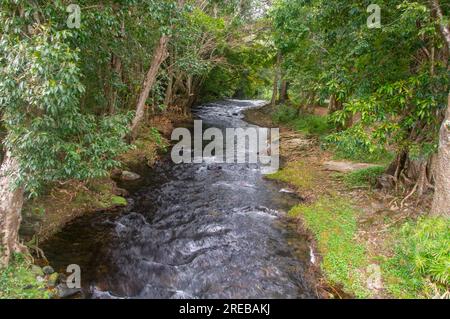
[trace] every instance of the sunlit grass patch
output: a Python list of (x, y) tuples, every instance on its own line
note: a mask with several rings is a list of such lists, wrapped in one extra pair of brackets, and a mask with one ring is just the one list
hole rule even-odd
[(306, 228), (312, 231), (317, 241), (319, 251), (322, 256), (321, 268), (325, 276), (330, 283), (336, 285), (342, 285), (345, 291), (354, 294), (357, 298), (362, 298), (370, 296), (370, 292), (366, 287), (363, 271), (368, 265), (365, 246), (357, 241), (357, 217), (358, 213), (344, 198), (333, 197), (331, 198), (323, 197), (313, 204), (302, 204), (295, 207), (288, 213), (293, 217), (301, 217)]
[(290, 162), (283, 168), (273, 174), (266, 175), (266, 178), (273, 180), (276, 180), (287, 183), (295, 187), (300, 190), (303, 189), (309, 189), (313, 186), (315, 178), (315, 171), (308, 167), (304, 162), (300, 161), (296, 161), (294, 162)]

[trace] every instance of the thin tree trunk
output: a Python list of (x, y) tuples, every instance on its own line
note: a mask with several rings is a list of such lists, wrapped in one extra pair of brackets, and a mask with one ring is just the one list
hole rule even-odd
[(159, 42), (155, 50), (151, 64), (151, 65), (146, 75), (136, 108), (136, 114), (132, 122), (131, 129), (131, 136), (133, 140), (137, 137), (139, 126), (144, 118), (145, 114), (146, 101), (152, 88), (156, 81), (157, 76), (161, 65), (168, 56), (167, 50), (167, 46), (169, 41), (169, 37), (164, 35), (159, 40)]
[[(121, 79), (122, 69), (122, 64), (121, 59), (117, 56), (113, 54), (112, 55), (112, 62), (111, 60), (112, 68), (112, 82), (113, 84), (116, 79)], [(109, 104), (109, 112), (111, 115), (115, 113), (116, 109), (117, 99), (117, 89), (113, 86), (115, 85), (111, 85), (110, 89)]]
[(282, 57), (281, 52), (278, 52), (277, 56), (277, 60), (275, 68), (275, 72), (273, 85), (273, 89), (271, 103), (272, 106), (275, 106), (278, 96), (278, 83), (280, 78), (280, 74), (281, 70), (280, 71), (281, 65), (281, 61)]
[(169, 108), (172, 103), (172, 99), (173, 81), (173, 76), (171, 75), (169, 75), (169, 79), (165, 94), (164, 105)]
[(286, 103), (289, 100), (288, 91), (289, 84), (287, 80), (283, 79), (281, 84), (280, 93), (279, 103), (282, 104)]
[(26, 248), (20, 244), (18, 234), (21, 221), (21, 212), (23, 204), (23, 189), (19, 188), (14, 189), (12, 183), (13, 180), (18, 171), (18, 163), (11, 155), (8, 151), (0, 168), (0, 267), (8, 265), (10, 259), (13, 253), (18, 252), (26, 252)]

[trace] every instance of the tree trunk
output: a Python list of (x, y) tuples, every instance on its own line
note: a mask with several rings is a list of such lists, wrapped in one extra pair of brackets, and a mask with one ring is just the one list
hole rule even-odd
[[(438, 153), (435, 165), (435, 172), (434, 176), (435, 182), (435, 191), (432, 209), (431, 212), (434, 215), (440, 215), (450, 217), (450, 93), (449, 91), (448, 101), (448, 105), (445, 118), (441, 126), (439, 137), (439, 146)], [(450, 54), (450, 28), (445, 20), (438, 0), (429, 0), (433, 11), (439, 21), (441, 34), (444, 40), (448, 54)]]
[(435, 168), (435, 172), (434, 176), (435, 182), (435, 191), (432, 209), (431, 213), (434, 215), (442, 215), (450, 218), (450, 94), (449, 92), (448, 101), (448, 106), (445, 118), (440, 130), (439, 143), (439, 148)]
[(282, 104), (286, 103), (289, 99), (288, 91), (289, 85), (288, 81), (284, 79), (283, 79), (281, 84), (280, 93), (279, 103)]
[(278, 52), (277, 56), (277, 60), (275, 68), (275, 72), (273, 86), (273, 92), (271, 101), (271, 105), (275, 107), (278, 95), (278, 83), (280, 78), (280, 74), (281, 70), (280, 71), (281, 65), (281, 61), (282, 57), (281, 52)]
[(0, 267), (8, 265), (10, 259), (13, 253), (18, 252), (26, 252), (26, 248), (20, 244), (18, 234), (21, 221), (21, 211), (23, 204), (23, 189), (19, 188), (13, 189), (12, 184), (15, 175), (18, 171), (18, 162), (11, 156), (10, 152), (7, 152), (0, 169)]
[(117, 97), (117, 90), (113, 84), (119, 79), (121, 80), (122, 68), (122, 63), (120, 58), (114, 54), (112, 54), (111, 62), (112, 74), (111, 80), (112, 82), (110, 89), (109, 96), (109, 114), (113, 115), (116, 111)]
[(140, 94), (136, 108), (136, 114), (132, 122), (131, 129), (131, 139), (136, 139), (139, 127), (145, 115), (146, 101), (153, 86), (156, 81), (157, 76), (161, 65), (168, 56), (167, 47), (169, 39), (168, 36), (162, 36), (159, 41), (154, 53), (151, 65), (148, 71), (143, 84), (142, 90)]

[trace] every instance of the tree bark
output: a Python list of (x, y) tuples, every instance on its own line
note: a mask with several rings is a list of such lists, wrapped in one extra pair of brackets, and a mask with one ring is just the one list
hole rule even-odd
[[(113, 84), (117, 79), (121, 79), (122, 69), (122, 63), (120, 58), (114, 54), (112, 54), (111, 63), (112, 72), (112, 76), (111, 80)], [(117, 90), (112, 83), (110, 86), (109, 97), (109, 114), (111, 115), (115, 114), (116, 110), (117, 98)]]
[(289, 86), (289, 82), (287, 80), (283, 79), (281, 85), (280, 92), (279, 103), (282, 104), (286, 103), (289, 99), (288, 90)]
[(281, 70), (280, 71), (281, 65), (281, 61), (282, 57), (281, 52), (278, 52), (277, 56), (277, 60), (275, 68), (275, 72), (273, 85), (273, 89), (271, 103), (272, 106), (275, 106), (278, 96), (278, 83), (280, 78), (280, 74)]
[[(439, 146), (438, 153), (435, 165), (435, 191), (431, 213), (435, 215), (450, 217), (450, 92), (449, 92), (447, 109), (445, 118), (441, 126), (439, 137)], [(430, 0), (431, 7), (439, 21), (440, 27), (440, 31), (446, 45), (447, 53), (450, 53), (450, 28), (445, 22), (441, 8), (438, 0)]]
[(137, 137), (139, 126), (144, 118), (145, 114), (146, 101), (152, 88), (156, 81), (157, 76), (161, 65), (168, 56), (167, 47), (169, 41), (169, 37), (164, 35), (159, 40), (157, 47), (156, 47), (150, 67), (146, 75), (136, 108), (136, 114), (132, 122), (131, 127), (131, 138), (134, 139)]
[(18, 171), (18, 162), (12, 157), (10, 152), (8, 151), (0, 168), (0, 267), (7, 266), (13, 253), (18, 252), (26, 252), (26, 248), (20, 244), (18, 234), (21, 221), (21, 209), (22, 211), (24, 193), (22, 188), (13, 188), (13, 180)]
[(450, 94), (449, 92), (448, 101), (448, 105), (446, 115), (440, 130), (438, 155), (436, 160), (434, 177), (435, 181), (435, 191), (431, 213), (434, 215), (440, 215), (450, 217)]

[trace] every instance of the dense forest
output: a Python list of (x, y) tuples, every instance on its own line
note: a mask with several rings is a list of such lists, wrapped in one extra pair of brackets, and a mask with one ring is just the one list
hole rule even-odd
[[(402, 202), (412, 199), (425, 205), (427, 215), (446, 220), (436, 262), (426, 277), (439, 286), (440, 296), (447, 294), (450, 277), (448, 245), (450, 206), (450, 2), (446, 0), (379, 0), (374, 7), (371, 1), (276, 0), (147, 0), (75, 1), (44, 1), (0, 0), (0, 139), (2, 144), (0, 178), (0, 267), (8, 267), (15, 254), (30, 254), (19, 235), (24, 204), (48, 193), (50, 189), (74, 180), (84, 182), (106, 177), (122, 165), (120, 156), (134, 148), (137, 140), (151, 129), (151, 118), (163, 114), (189, 116), (192, 108), (203, 103), (229, 98), (267, 100), (276, 124), (308, 129), (324, 148), (347, 160), (382, 164), (374, 183), (384, 191), (395, 192)], [(317, 116), (321, 109), (326, 111), (326, 117)]]

